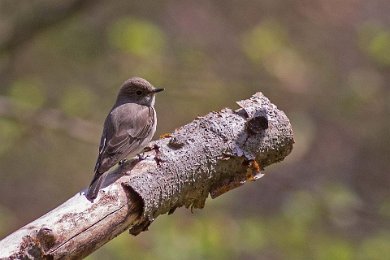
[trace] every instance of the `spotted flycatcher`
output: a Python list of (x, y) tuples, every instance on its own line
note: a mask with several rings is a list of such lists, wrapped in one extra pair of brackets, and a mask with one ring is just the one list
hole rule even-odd
[(157, 120), (156, 113), (154, 108), (155, 100), (155, 94), (165, 89), (161, 88), (155, 88), (147, 81), (141, 78), (133, 77), (124, 82), (120, 90), (115, 103), (105, 120), (103, 131), (100, 143), (98, 156), (94, 171), (94, 177), (85, 196), (90, 200), (95, 199), (104, 180), (105, 174), (111, 167), (127, 157), (133, 157), (142, 152), (151, 140), (156, 130)]

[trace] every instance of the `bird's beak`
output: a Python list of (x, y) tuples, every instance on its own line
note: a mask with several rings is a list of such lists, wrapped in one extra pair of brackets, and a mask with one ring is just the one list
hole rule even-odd
[(153, 90), (152, 93), (157, 93), (165, 90), (163, 89), (165, 88), (157, 88)]

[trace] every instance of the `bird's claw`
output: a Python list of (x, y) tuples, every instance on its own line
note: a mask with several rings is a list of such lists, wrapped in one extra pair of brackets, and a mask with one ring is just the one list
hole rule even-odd
[(150, 157), (149, 155), (145, 156), (144, 154), (145, 152), (149, 152), (153, 150), (155, 150), (155, 159), (158, 165), (160, 165), (161, 162), (163, 162), (165, 161), (160, 158), (160, 153), (159, 149), (160, 147), (156, 144), (151, 145), (153, 146), (149, 146), (145, 147), (142, 154), (138, 154), (138, 157), (139, 161), (144, 160), (149, 157)]
[(144, 153), (136, 155), (138, 156), (138, 160), (141, 161), (146, 159), (150, 156), (148, 155), (145, 156)]

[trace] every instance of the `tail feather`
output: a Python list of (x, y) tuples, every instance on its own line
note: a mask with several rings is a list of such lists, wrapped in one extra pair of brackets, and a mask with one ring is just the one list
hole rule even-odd
[(97, 196), (101, 186), (103, 183), (105, 179), (106, 174), (99, 174), (101, 175), (95, 174), (95, 176), (90, 185), (86, 194), (87, 199), (91, 201), (93, 201)]

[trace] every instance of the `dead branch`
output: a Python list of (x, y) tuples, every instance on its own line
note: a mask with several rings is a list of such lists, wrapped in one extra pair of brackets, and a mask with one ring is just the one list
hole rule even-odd
[(106, 179), (104, 186), (94, 203), (86, 200), (84, 190), (47, 214), (16, 231), (0, 241), (0, 258), (17, 259), (28, 257), (33, 258), (68, 259), (85, 257), (128, 228), (131, 234), (136, 235), (145, 230), (157, 216), (166, 213), (171, 213), (178, 207), (203, 208), (209, 194), (214, 198), (249, 181), (255, 180), (262, 176), (260, 171), (270, 164), (281, 161), (291, 152), (294, 141), (291, 126), (287, 117), (261, 93), (257, 93), (249, 99), (238, 102), (241, 108), (237, 110), (225, 109), (219, 112), (212, 112), (205, 116), (198, 118), (161, 139), (151, 143), (152, 149), (145, 154), (149, 157), (141, 162), (135, 159), (112, 171)]

